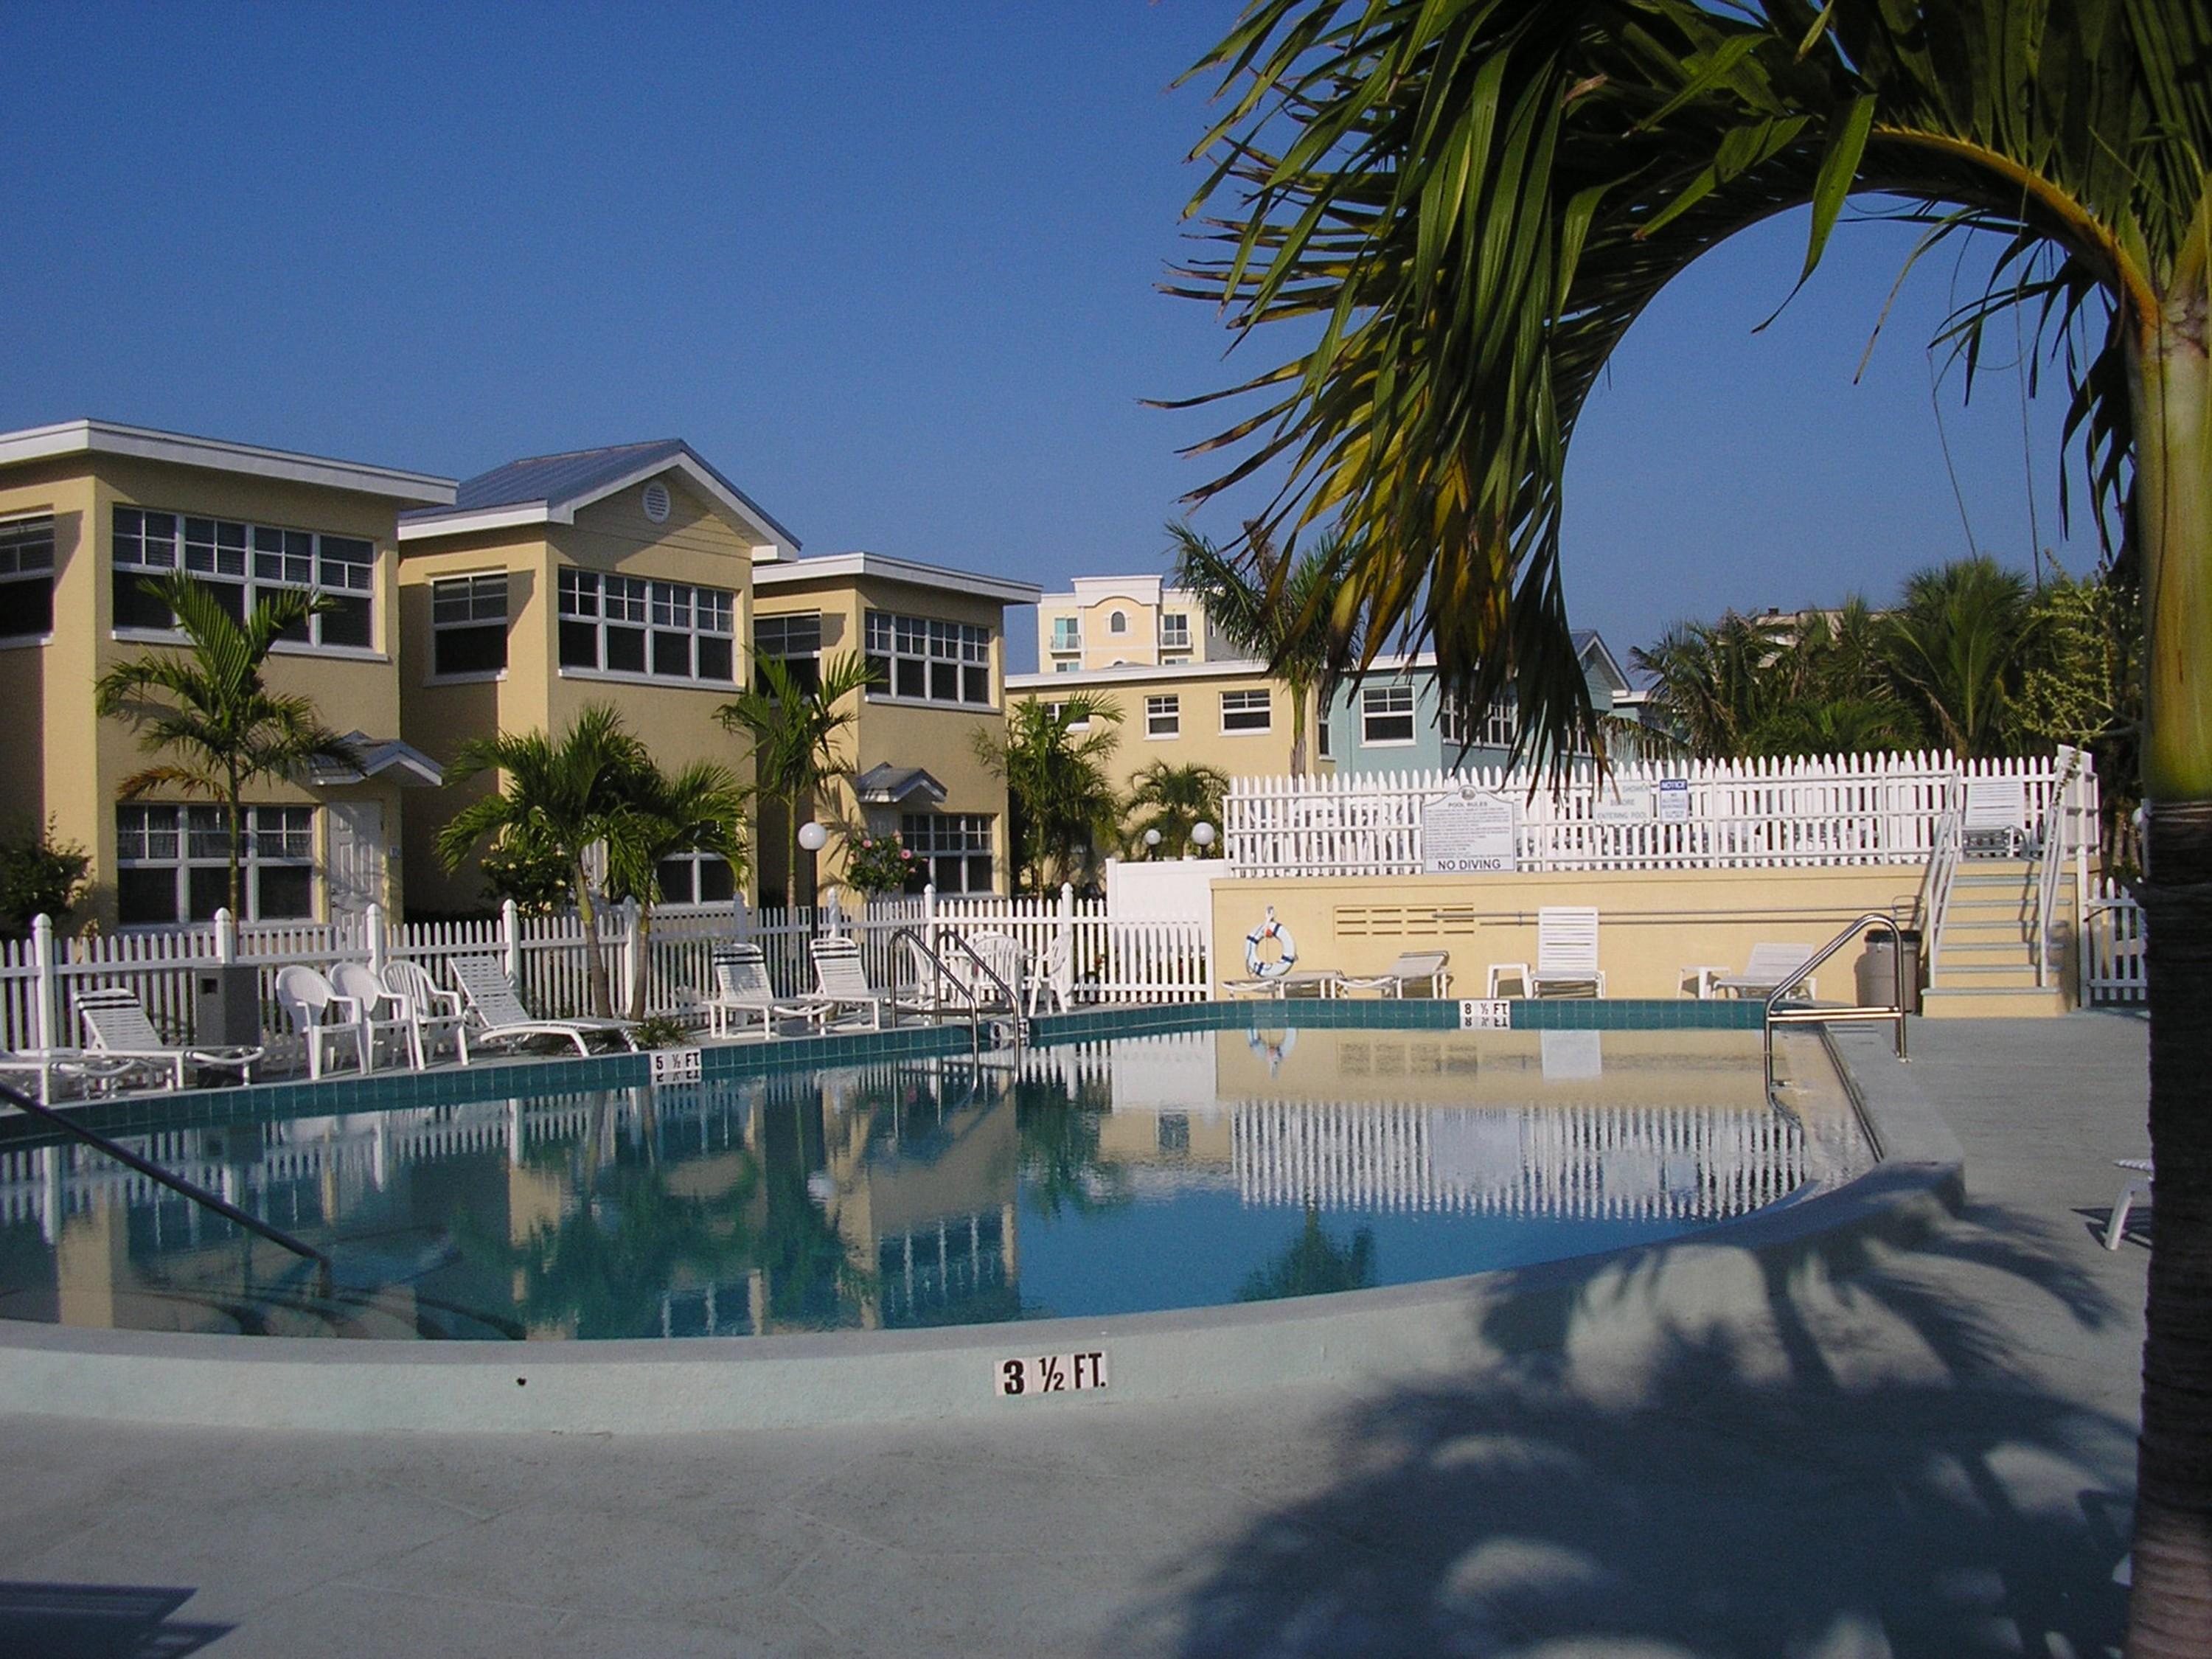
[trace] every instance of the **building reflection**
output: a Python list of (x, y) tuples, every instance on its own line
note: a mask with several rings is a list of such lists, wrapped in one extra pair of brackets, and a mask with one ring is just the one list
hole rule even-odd
[[(1016, 1060), (951, 1058), (525, 1099), (179, 1126), (131, 1142), (148, 1157), (333, 1255), (340, 1264), (339, 1295), (319, 1298), (296, 1261), (94, 1152), (23, 1133), (0, 1142), (0, 1314), (77, 1325), (296, 1334), (540, 1339), (704, 1336), (986, 1322), (1021, 1317), (1021, 1232), (1200, 1190), (1291, 1213), (1418, 1212), (1565, 1218), (1726, 1218), (1786, 1195), (1808, 1179), (1808, 1141), (1798, 1120), (1768, 1109), (1755, 1054), (1686, 1032), (1664, 1049), (1545, 1044), (1522, 1034), (1307, 1031), (1202, 1033), (1024, 1052)], [(1292, 1288), (1365, 1282), (1334, 1267), (1279, 1274)]]

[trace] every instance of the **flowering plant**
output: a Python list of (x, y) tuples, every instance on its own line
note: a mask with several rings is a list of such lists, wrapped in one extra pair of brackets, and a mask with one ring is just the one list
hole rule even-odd
[(924, 860), (905, 848), (896, 836), (876, 836), (865, 833), (848, 838), (848, 860), (843, 878), (853, 887), (871, 895), (902, 890), (910, 877), (920, 871)]

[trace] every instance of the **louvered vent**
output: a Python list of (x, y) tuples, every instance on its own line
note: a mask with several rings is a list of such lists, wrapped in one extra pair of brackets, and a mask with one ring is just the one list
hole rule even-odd
[(645, 485), (642, 499), (643, 509), (648, 520), (656, 524), (665, 522), (670, 515), (671, 500), (668, 490), (663, 483), (656, 481)]

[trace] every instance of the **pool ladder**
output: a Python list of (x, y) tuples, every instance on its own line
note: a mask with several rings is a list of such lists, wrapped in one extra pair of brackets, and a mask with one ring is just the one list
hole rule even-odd
[[(1887, 1021), (1893, 1025), (1895, 1052), (1900, 1060), (1909, 1060), (1907, 1043), (1907, 969), (1903, 937), (1906, 925), (1897, 909), (1863, 913), (1818, 951), (1765, 999), (1762, 1023), (1765, 1077), (1770, 1093), (1774, 1086), (1774, 1028), (1783, 1024)], [(1804, 1003), (1784, 1006), (1784, 999), (1869, 926), (1889, 927), (1893, 936), (1893, 1005), (1887, 1007), (1869, 1006), (1822, 1006)], [(1911, 969), (1913, 984), (1918, 982), (1917, 951)]]
[[(967, 1000), (971, 1039), (971, 1057), (980, 1066), (982, 1052), (983, 1001), (977, 981), (964, 981), (954, 973), (942, 954), (929, 944), (917, 927), (902, 927), (890, 935), (894, 944), (903, 941), (935, 969), (937, 985), (951, 988)], [(953, 933), (945, 936), (969, 960), (979, 976), (1004, 994), (1010, 1013), (1004, 1025), (1018, 1059), (1027, 1032), (1018, 992), (960, 933)], [(994, 1021), (994, 1048), (998, 1047), (997, 1022)]]

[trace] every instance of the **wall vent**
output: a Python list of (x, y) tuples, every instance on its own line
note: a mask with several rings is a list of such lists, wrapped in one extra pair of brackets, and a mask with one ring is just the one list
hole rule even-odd
[(647, 483), (644, 489), (642, 497), (643, 510), (649, 520), (656, 524), (665, 522), (670, 516), (671, 499), (667, 488), (660, 481)]

